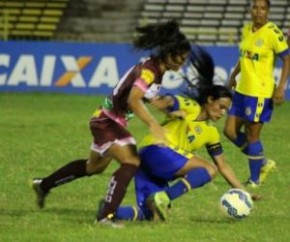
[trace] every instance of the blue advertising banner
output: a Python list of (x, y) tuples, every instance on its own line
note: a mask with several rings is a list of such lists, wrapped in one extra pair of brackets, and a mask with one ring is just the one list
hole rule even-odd
[[(41, 42), (0, 42), (0, 92), (30, 92), (34, 91), (47, 92), (57, 92), (87, 94), (108, 94), (126, 71), (140, 60), (148, 55), (146, 52), (138, 52), (129, 44), (81, 43)], [(238, 58), (238, 51), (237, 47), (231, 46), (228, 47), (224, 46), (217, 47), (209, 46), (205, 47), (211, 54), (215, 62), (215, 82), (223, 83), (227, 81), (230, 73)], [(182, 80), (180, 73), (168, 72), (164, 78), (163, 92), (175, 92), (181, 86)], [(276, 79), (280, 76), (281, 70), (278, 63), (274, 74)], [(287, 89), (287, 99), (290, 99), (290, 87), (288, 84)], [(185, 67), (182, 73), (188, 72)]]

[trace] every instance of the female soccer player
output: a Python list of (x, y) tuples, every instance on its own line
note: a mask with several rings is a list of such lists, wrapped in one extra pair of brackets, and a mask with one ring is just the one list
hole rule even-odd
[(290, 29), (289, 29), (287, 34), (287, 38), (288, 48), (290, 48)]
[[(289, 52), (287, 44), (282, 32), (274, 23), (268, 21), (268, 17), (270, 9), (270, 0), (252, 0), (251, 9), (252, 22), (245, 25), (242, 30), (242, 36), (240, 46), (240, 57), (229, 79), (229, 87), (235, 89), (232, 106), (228, 113), (224, 129), (224, 133), (248, 158), (249, 162), (250, 176), (247, 182), (248, 185), (254, 188), (260, 186), (265, 180), (267, 175), (275, 166), (275, 162), (265, 158), (263, 145), (261, 139), (261, 133), (264, 123), (270, 121), (273, 109), (273, 103), (277, 105), (283, 104), (285, 88), (289, 72), (290, 66)], [(276, 86), (273, 76), (273, 69), (277, 55), (282, 61), (282, 70), (279, 82)], [(240, 79), (236, 81), (237, 74), (240, 74)]]
[[(164, 96), (161, 101), (155, 100), (156, 104), (160, 109), (162, 101), (169, 107), (170, 115), (174, 117), (164, 123), (163, 127), (168, 131), (167, 135), (168, 145), (160, 145), (153, 135), (149, 134), (141, 141), (139, 154), (141, 159), (141, 164), (135, 177), (135, 183), (137, 206), (120, 207), (116, 214), (116, 219), (129, 220), (154, 220), (157, 214), (164, 221), (167, 216), (167, 210), (171, 201), (181, 196), (191, 190), (201, 187), (212, 180), (219, 171), (228, 183), (235, 188), (245, 189), (225, 160), (218, 130), (208, 121), (216, 121), (220, 119), (230, 106), (232, 97), (230, 90), (227, 87), (217, 85), (213, 86), (209, 86), (203, 89), (196, 101), (188, 97), (176, 96)], [(203, 146), (205, 146), (215, 165), (203, 158), (192, 154)], [(173, 186), (168, 187), (168, 182), (180, 178)], [(257, 198), (254, 194), (253, 198)]]
[(137, 28), (138, 36), (134, 43), (134, 47), (143, 50), (152, 50), (154, 54), (142, 62), (129, 69), (121, 79), (113, 90), (112, 94), (105, 99), (100, 109), (97, 109), (90, 121), (90, 127), (93, 138), (89, 159), (81, 159), (73, 161), (44, 178), (37, 178), (33, 180), (33, 187), (37, 196), (37, 203), (40, 208), (43, 208), (45, 199), (51, 189), (81, 177), (102, 173), (113, 159), (120, 163), (120, 167), (114, 172), (110, 180), (103, 210), (98, 214), (97, 221), (101, 223), (116, 226), (114, 222), (114, 215), (125, 194), (128, 185), (135, 173), (140, 163), (136, 147), (136, 142), (133, 135), (125, 128), (130, 118), (135, 115), (144, 123), (148, 126), (150, 132), (161, 144), (166, 142), (164, 130), (148, 110), (144, 103), (144, 99), (149, 100), (155, 98), (159, 91), (162, 83), (162, 77), (167, 70), (178, 71), (188, 57), (191, 47), (189, 42), (184, 35), (180, 32), (178, 24), (174, 21), (169, 22)]

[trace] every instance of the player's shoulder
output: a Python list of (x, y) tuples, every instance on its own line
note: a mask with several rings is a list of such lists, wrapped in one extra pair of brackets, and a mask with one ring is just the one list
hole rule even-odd
[(281, 32), (281, 30), (274, 22), (270, 21), (269, 20), (266, 24), (266, 27), (269, 29), (279, 29)]
[(205, 121), (204, 123), (203, 121), (203, 126), (207, 133), (211, 135), (209, 136), (214, 136), (219, 135), (219, 133), (218, 129), (215, 125), (214, 122), (210, 121)]
[(242, 30), (242, 34), (243, 32), (244, 34), (250, 32), (252, 28), (252, 22), (246, 22), (243, 26), (241, 30)]
[(218, 130), (213, 121), (209, 120), (207, 121), (206, 122), (207, 127), (213, 130), (218, 131)]
[(279, 34), (283, 34), (283, 31), (273, 22), (270, 21), (268, 22), (267, 23), (264, 29), (263, 29), (264, 31), (269, 33), (270, 34), (275, 34), (275, 35)]
[(201, 108), (198, 102), (195, 100), (186, 96), (179, 95), (175, 95), (176, 101), (177, 99), (179, 109), (182, 110), (186, 111), (187, 115), (188, 114), (194, 113), (197, 114), (199, 113)]
[(214, 124), (214, 123), (210, 121), (206, 121), (208, 122), (205, 122), (205, 124), (207, 132), (211, 138), (215, 139), (220, 137), (220, 134), (218, 129)]
[(141, 69), (141, 70), (145, 70), (149, 71), (154, 74), (157, 74), (158, 70), (159, 72), (158, 66), (156, 62), (156, 58), (152, 57), (149, 57), (141, 61), (140, 65)]
[(188, 106), (190, 105), (199, 106), (198, 102), (194, 99), (187, 96), (185, 95), (177, 94), (173, 96), (180, 102), (184, 102), (183, 103)]
[(217, 130), (217, 127), (215, 126), (215, 122), (210, 120), (207, 120), (202, 123), (204, 123), (204, 127), (205, 126), (209, 129), (213, 130)]
[(140, 77), (148, 84), (153, 82), (156, 78), (161, 79), (161, 75), (160, 70), (157, 64), (156, 65), (156, 60), (154, 57), (150, 57), (145, 59), (139, 63), (139, 68), (138, 66), (140, 73)]
[(251, 30), (253, 24), (251, 23), (253, 22), (245, 22), (245, 23), (242, 28), (244, 30)]

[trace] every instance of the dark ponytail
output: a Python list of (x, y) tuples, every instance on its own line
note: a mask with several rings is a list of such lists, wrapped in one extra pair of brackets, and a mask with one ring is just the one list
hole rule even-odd
[(133, 44), (136, 49), (149, 50), (156, 49), (157, 53), (161, 58), (165, 56), (170, 53), (174, 56), (181, 54), (185, 52), (190, 51), (190, 43), (187, 39), (184, 34), (180, 32), (179, 26), (176, 20), (171, 20), (164, 23), (154, 24), (150, 24), (146, 26), (136, 28), (137, 34), (136, 38), (134, 39)]
[(197, 45), (192, 47), (190, 57), (187, 66), (188, 70), (186, 75), (183, 78), (185, 82), (182, 88), (183, 88), (182, 92), (191, 97), (197, 99), (200, 94), (204, 89), (208, 87), (213, 86), (214, 68), (214, 62), (210, 54), (203, 48)]
[(208, 102), (208, 97), (212, 97), (214, 101), (220, 98), (228, 98), (232, 100), (232, 94), (229, 88), (225, 86), (221, 85), (211, 85), (213, 86), (208, 86), (202, 89), (199, 94), (198, 98), (196, 99), (199, 104), (201, 105)]
[(195, 99), (198, 103), (202, 105), (208, 101), (208, 97), (212, 96), (214, 100), (224, 97), (232, 99), (232, 94), (229, 88), (222, 85), (214, 85), (213, 81), (214, 75), (214, 66), (215, 68), (214, 62), (210, 54), (203, 48), (199, 46), (195, 45), (191, 50), (191, 54), (189, 60), (188, 67), (192, 68), (192, 72), (194, 73), (194, 77), (185, 76), (186, 87), (183, 93), (190, 98)]

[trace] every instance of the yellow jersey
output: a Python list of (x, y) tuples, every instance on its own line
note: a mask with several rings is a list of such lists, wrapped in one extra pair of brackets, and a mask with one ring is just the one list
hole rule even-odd
[(281, 30), (272, 22), (268, 22), (258, 30), (254, 32), (252, 30), (253, 24), (249, 23), (244, 26), (242, 30), (242, 39), (239, 47), (240, 51), (240, 59), (241, 75), (239, 81), (238, 79), (236, 90), (244, 95), (267, 98), (273, 97), (272, 96), (275, 84), (275, 81), (273, 75), (273, 71), (275, 63), (275, 55), (276, 55), (288, 50), (287, 42)]
[[(189, 98), (184, 97), (175, 95), (174, 97), (175, 101), (174, 105), (175, 109), (171, 111), (181, 110), (185, 113), (184, 117), (180, 118), (174, 118), (166, 120), (163, 126), (166, 129), (167, 133), (166, 137), (168, 141), (168, 146), (176, 151), (181, 154), (189, 158), (192, 157), (194, 151), (198, 150), (203, 146), (212, 145), (220, 143), (220, 138), (219, 133), (216, 127), (212, 126), (209, 122), (205, 121), (198, 121), (196, 120), (201, 110), (200, 105), (195, 101)], [(147, 146), (152, 145), (158, 143), (152, 134), (148, 134), (143, 138), (139, 144), (141, 148)]]

